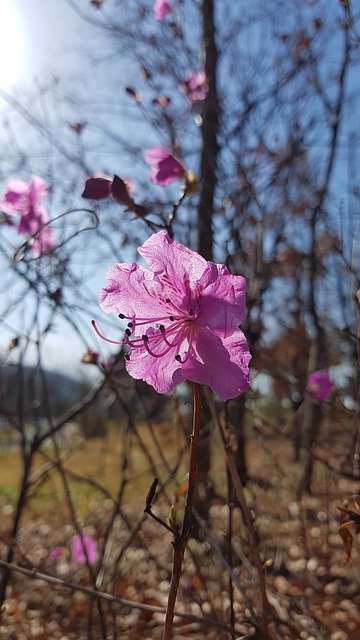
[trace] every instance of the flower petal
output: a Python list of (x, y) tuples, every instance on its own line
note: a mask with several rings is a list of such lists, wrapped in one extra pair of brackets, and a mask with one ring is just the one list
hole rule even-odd
[[(207, 270), (199, 280), (199, 283), (202, 287), (201, 291), (200, 312), (198, 317), (198, 321), (203, 323), (218, 335), (225, 338), (233, 333), (244, 320), (245, 312), (246, 280), (241, 276), (230, 274), (225, 266), (218, 264), (213, 264), (211, 271)], [(206, 283), (206, 278), (208, 278), (208, 283)]]
[[(101, 289), (99, 302), (101, 307), (105, 312), (110, 313), (124, 314), (127, 317), (151, 318), (162, 317), (167, 314), (170, 316), (171, 312), (163, 301), (161, 294), (162, 288), (158, 283), (154, 282), (152, 273), (135, 263), (128, 264), (124, 263), (118, 263), (108, 270), (106, 282), (106, 287)], [(150, 324), (154, 325), (154, 319)], [(145, 327), (142, 333), (145, 333)]]
[(196, 352), (192, 353), (182, 366), (180, 380), (178, 373), (174, 377), (175, 383), (185, 380), (206, 384), (219, 395), (220, 399), (224, 401), (235, 397), (246, 390), (249, 384), (249, 363), (251, 358), (245, 336), (241, 331), (237, 331), (232, 335), (223, 340), (208, 330), (198, 329), (196, 337), (193, 342)]
[(185, 282), (189, 283), (191, 287), (195, 286), (206, 270), (209, 263), (197, 253), (189, 249), (185, 246), (171, 239), (166, 231), (161, 231), (153, 235), (138, 249), (139, 254), (144, 258), (153, 271), (155, 276), (159, 279), (168, 281), (173, 285), (174, 289), (178, 289), (183, 292)]
[(156, 164), (167, 158), (171, 155), (171, 152), (166, 148), (158, 147), (154, 147), (154, 148), (147, 150), (144, 154), (145, 161), (149, 164)]
[(5, 186), (5, 192), (3, 198), (0, 203), (0, 210), (6, 213), (10, 214), (14, 213), (18, 211), (22, 208), (23, 204), (28, 193), (28, 186), (26, 182), (19, 180), (8, 180)]
[[(145, 347), (133, 349), (130, 354), (125, 366), (129, 374), (136, 379), (141, 379), (153, 386), (158, 393), (167, 394), (171, 392), (177, 382), (173, 381), (175, 372), (181, 373), (181, 364), (175, 358), (178, 352), (176, 348), (171, 349), (166, 356), (158, 357), (154, 357), (150, 355)], [(151, 348), (158, 351), (165, 346), (160, 337), (156, 340), (152, 339), (151, 344)], [(180, 379), (185, 380), (185, 378)]]
[(38, 176), (33, 176), (29, 182), (28, 187), (30, 200), (34, 208), (38, 206), (43, 198), (48, 194), (48, 185), (47, 181), (42, 178)]

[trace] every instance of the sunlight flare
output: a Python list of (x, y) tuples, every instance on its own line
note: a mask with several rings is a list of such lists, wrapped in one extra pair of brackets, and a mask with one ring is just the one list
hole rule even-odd
[(19, 82), (25, 73), (26, 62), (25, 49), (25, 42), (20, 11), (13, 0), (0, 0), (0, 89), (4, 90), (8, 90)]

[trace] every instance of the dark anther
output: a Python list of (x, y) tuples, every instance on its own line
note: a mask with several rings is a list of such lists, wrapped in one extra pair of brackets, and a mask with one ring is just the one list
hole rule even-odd
[(181, 357), (178, 353), (175, 357), (175, 361), (176, 360), (179, 362), (181, 362)]
[(165, 301), (166, 303), (170, 303), (172, 301), (168, 298), (166, 298)]
[(128, 362), (130, 359), (130, 355), (129, 354), (125, 354), (124, 357)]
[(133, 322), (129, 321), (131, 322), (128, 322), (127, 326), (130, 328), (133, 328)]
[(188, 313), (189, 313), (190, 316), (192, 316), (194, 312), (193, 313), (193, 309), (190, 309)]
[(145, 334), (142, 336), (142, 340), (145, 342), (148, 342), (149, 341), (149, 337)]
[(121, 319), (124, 319), (125, 317), (125, 315), (121, 313), (117, 316)]
[(164, 333), (165, 332), (165, 328), (164, 325), (159, 325), (159, 329), (161, 333)]
[(175, 320), (174, 316), (170, 316), (169, 319), (169, 320), (173, 322)]
[(130, 337), (132, 332), (131, 331), (131, 330), (127, 328), (125, 331), (125, 334)]

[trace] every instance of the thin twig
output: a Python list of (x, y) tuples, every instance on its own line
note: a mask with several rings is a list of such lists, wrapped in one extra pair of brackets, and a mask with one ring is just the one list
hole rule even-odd
[(192, 526), (193, 514), (192, 512), (197, 478), (197, 459), (201, 421), (201, 394), (200, 387), (197, 383), (193, 383), (193, 395), (194, 399), (193, 412), (193, 429), (190, 441), (189, 480), (182, 526), (181, 531), (175, 530), (173, 541), (172, 543), (174, 548), (172, 572), (167, 606), (165, 623), (163, 635), (163, 640), (171, 640), (173, 633), (173, 621), (175, 613), (175, 606), (181, 574), (183, 561), (187, 539)]
[(234, 490), (242, 511), (243, 517), (248, 533), (251, 548), (253, 563), (257, 573), (259, 586), (261, 610), (259, 630), (262, 638), (269, 638), (268, 629), (270, 607), (266, 592), (266, 588), (265, 575), (259, 553), (259, 548), (257, 536), (254, 526), (253, 519), (250, 509), (247, 504), (242, 484), (237, 470), (234, 456), (224, 426), (217, 413), (215, 405), (210, 392), (207, 388), (204, 388), (206, 398), (215, 424), (218, 428)]
[[(42, 580), (50, 584), (53, 584), (70, 590), (84, 593), (94, 598), (99, 598), (120, 605), (153, 613), (165, 613), (165, 609), (162, 607), (145, 604), (114, 596), (108, 593), (94, 589), (94, 588), (70, 582), (57, 577), (40, 572), (35, 569), (29, 569), (19, 566), (14, 563), (8, 563), (0, 558), (0, 566), (10, 572), (16, 572), (34, 579)], [(206, 616), (202, 617), (179, 611), (175, 611), (174, 616), (190, 621), (215, 627), (223, 630), (229, 632), (230, 630), (229, 626), (219, 621)]]

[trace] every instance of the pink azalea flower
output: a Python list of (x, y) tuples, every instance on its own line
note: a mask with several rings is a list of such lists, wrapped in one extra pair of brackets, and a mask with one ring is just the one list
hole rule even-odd
[(205, 99), (208, 92), (208, 78), (204, 70), (199, 72), (192, 72), (184, 82), (180, 86), (180, 90), (184, 92), (188, 97), (191, 103)]
[(315, 371), (310, 373), (308, 377), (305, 394), (309, 398), (315, 400), (319, 402), (323, 402), (327, 400), (330, 396), (334, 388), (333, 383), (327, 371)]
[[(118, 314), (120, 318), (128, 321), (125, 339), (119, 342), (107, 340), (116, 344), (127, 344), (131, 350), (126, 357), (126, 368), (134, 378), (144, 380), (161, 393), (170, 393), (175, 385), (187, 380), (207, 384), (224, 400), (235, 397), (248, 387), (248, 365), (251, 357), (245, 337), (238, 327), (245, 317), (245, 295), (246, 285), (243, 277), (231, 275), (225, 266), (207, 261), (195, 252), (172, 240), (164, 230), (149, 238), (138, 251), (150, 266), (151, 271), (135, 263), (114, 265), (108, 272), (106, 288), (100, 291), (100, 305), (105, 312)], [(102, 336), (93, 321), (94, 329)]]
[(185, 176), (186, 172), (185, 166), (171, 154), (169, 150), (165, 148), (155, 147), (145, 152), (144, 156), (147, 163), (151, 165), (150, 181), (155, 184), (166, 186), (170, 184), (176, 180)]
[(55, 244), (53, 229), (48, 226), (49, 217), (47, 211), (42, 205), (42, 201), (48, 192), (48, 186), (46, 181), (39, 177), (35, 176), (28, 183), (18, 180), (9, 180), (6, 184), (5, 192), (3, 198), (0, 202), (0, 210), (4, 211), (6, 214), (13, 215), (17, 213), (21, 214), (20, 220), (18, 228), (18, 233), (25, 233), (34, 237), (32, 247), (35, 254), (40, 255), (54, 248)]
[(75, 534), (71, 539), (71, 556), (74, 563), (81, 564), (85, 564), (87, 560), (90, 564), (94, 564), (98, 560), (97, 543), (91, 536), (85, 535), (80, 536)]
[(55, 546), (49, 550), (48, 557), (52, 560), (56, 561), (63, 553), (63, 548), (59, 546)]
[(162, 20), (165, 16), (171, 12), (171, 7), (168, 1), (166, 0), (155, 0), (153, 8), (155, 17), (158, 20)]

